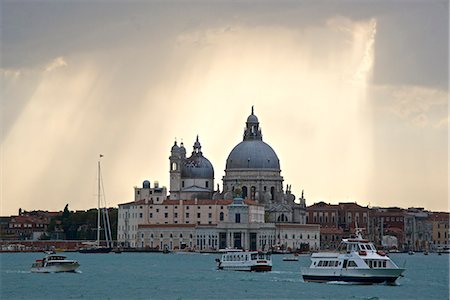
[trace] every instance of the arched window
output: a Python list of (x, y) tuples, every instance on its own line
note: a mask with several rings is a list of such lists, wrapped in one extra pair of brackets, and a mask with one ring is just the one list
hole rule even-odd
[(274, 200), (275, 189), (276, 188), (272, 186), (270, 190), (271, 196), (271, 200)]
[(222, 212), (220, 212), (220, 221), (223, 221), (224, 219), (224, 213)]
[(248, 187), (244, 186), (242, 188), (242, 198), (245, 199), (247, 198), (248, 192), (247, 188)]
[(256, 196), (256, 188), (257, 187), (253, 186), (251, 188), (251, 194), (250, 199), (255, 200)]

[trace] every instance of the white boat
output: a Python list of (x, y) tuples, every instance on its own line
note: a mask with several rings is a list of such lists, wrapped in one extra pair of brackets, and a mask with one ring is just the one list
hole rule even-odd
[(311, 257), (311, 264), (309, 268), (302, 268), (303, 281), (316, 282), (323, 282), (336, 281), (358, 283), (368, 284), (377, 283), (386, 283), (393, 284), (401, 276), (405, 269), (399, 268), (383, 251), (378, 251), (372, 243), (362, 237), (361, 229), (356, 227), (356, 237), (342, 240), (337, 252), (325, 252), (313, 253)]
[(74, 260), (70, 260), (66, 259), (66, 256), (59, 255), (53, 252), (47, 254), (43, 259), (37, 260), (33, 263), (31, 268), (31, 272), (38, 273), (46, 273), (67, 272), (75, 272), (79, 266), (78, 262)]
[[(104, 206), (105, 207), (101, 208), (102, 202), (102, 193), (103, 189), (101, 173), (101, 169), (100, 160), (104, 155), (100, 155), (98, 163), (98, 195), (97, 226), (97, 238), (96, 242), (83, 242), (84, 246), (78, 250), (81, 253), (111, 253), (113, 244), (110, 224), (108, 210), (106, 207), (106, 200), (104, 200), (104, 192), (103, 194)], [(101, 245), (100, 239), (102, 230), (104, 232), (105, 239), (106, 241), (106, 245)], [(101, 224), (101, 214), (103, 217), (103, 222), (104, 228), (102, 229)]]
[(271, 254), (266, 252), (252, 251), (245, 251), (233, 249), (234, 250), (226, 250), (222, 255), (220, 259), (216, 257), (217, 267), (220, 270), (247, 271), (263, 272), (266, 271), (271, 271), (272, 265)]
[(450, 248), (449, 246), (445, 246), (445, 247), (438, 248), (438, 250), (437, 250), (439, 255), (444, 254), (450, 254)]

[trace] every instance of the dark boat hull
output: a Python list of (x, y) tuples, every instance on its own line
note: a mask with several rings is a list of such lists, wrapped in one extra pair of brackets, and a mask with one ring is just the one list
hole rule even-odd
[(84, 248), (79, 250), (79, 253), (87, 253), (85, 254), (93, 253), (91, 254), (100, 253), (110, 253), (112, 250), (112, 248), (108, 247), (100, 247), (98, 248)]
[(374, 276), (370, 277), (348, 276), (329, 276), (307, 275), (303, 275), (303, 280), (310, 282), (347, 282), (351, 283), (370, 284), (374, 284), (385, 283), (392, 284), (396, 281), (399, 276)]

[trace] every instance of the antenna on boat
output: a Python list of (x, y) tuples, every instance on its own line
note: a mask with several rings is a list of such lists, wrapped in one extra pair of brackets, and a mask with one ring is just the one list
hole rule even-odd
[(358, 227), (357, 221), (355, 219), (355, 236), (360, 239), (363, 239), (362, 235), (363, 231), (363, 229), (364, 229), (366, 228), (362, 228)]

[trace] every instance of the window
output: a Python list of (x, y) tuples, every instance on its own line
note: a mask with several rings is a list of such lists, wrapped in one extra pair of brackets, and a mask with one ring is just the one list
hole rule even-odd
[(153, 213), (149, 213), (149, 218), (153, 218)]
[(176, 211), (174, 214), (174, 218), (177, 218), (178, 217), (178, 213)]
[(207, 180), (205, 183), (205, 187), (208, 188), (209, 186), (209, 182)]
[(224, 213), (222, 212), (220, 212), (220, 221), (224, 221)]
[(139, 216), (141, 219), (143, 217), (143, 213), (140, 213)]
[(235, 216), (235, 223), (240, 223), (241, 219), (240, 213), (236, 213)]
[(197, 218), (201, 218), (201, 213), (197, 213)]
[(186, 213), (186, 218), (189, 218), (189, 213)]
[(189, 206), (186, 206), (186, 209), (189, 210)]
[(212, 218), (212, 213), (208, 213), (208, 218)]
[(356, 263), (354, 262), (356, 261), (350, 260), (348, 263), (348, 267), (357, 267)]
[(168, 212), (164, 213), (164, 217), (167, 218), (168, 218), (168, 213), (166, 213)]
[(183, 180), (182, 182), (182, 188), (186, 187), (185, 186), (185, 182)]
[(156, 212), (159, 212), (159, 209), (156, 209)]

